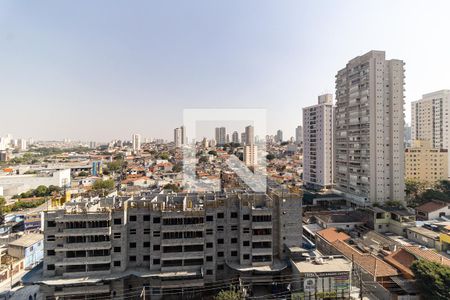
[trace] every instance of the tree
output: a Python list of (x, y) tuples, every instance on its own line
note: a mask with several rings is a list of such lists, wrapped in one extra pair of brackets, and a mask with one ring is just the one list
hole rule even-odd
[(115, 188), (115, 184), (114, 180), (110, 179), (106, 180), (101, 180), (99, 179), (94, 182), (93, 187), (92, 185), (93, 190), (100, 191), (110, 191), (114, 189)]
[(450, 267), (434, 262), (423, 260), (415, 260), (411, 266), (411, 270), (412, 270), (414, 274), (419, 288), (422, 292), (422, 294), (427, 296), (427, 299), (434, 300), (439, 300), (450, 299)]
[(3, 224), (4, 220), (4, 216), (5, 210), (6, 201), (4, 197), (0, 196), (0, 224)]
[(229, 289), (231, 290), (221, 290), (214, 298), (214, 300), (238, 300), (242, 299), (242, 297), (241, 292), (238, 291), (234, 289)]
[(112, 172), (116, 172), (121, 170), (124, 164), (124, 161), (122, 160), (116, 160), (107, 164), (107, 166), (108, 170)]
[(78, 176), (83, 177), (87, 177), (89, 174), (87, 172), (83, 171), (82, 170), (79, 174), (78, 172)]
[(208, 158), (205, 156), (201, 156), (199, 159), (199, 163), (204, 163), (208, 162)]
[(215, 150), (211, 150), (207, 153), (210, 155), (217, 156), (217, 152)]
[(159, 158), (164, 160), (168, 160), (170, 156), (169, 157), (169, 153), (165, 152), (162, 152), (159, 156)]
[(269, 153), (268, 155), (267, 153), (266, 159), (270, 161), (274, 159), (276, 157), (274, 155)]
[(170, 183), (168, 185), (167, 183), (164, 187), (164, 190), (170, 190), (176, 193), (177, 193), (181, 190), (180, 189), (177, 185)]

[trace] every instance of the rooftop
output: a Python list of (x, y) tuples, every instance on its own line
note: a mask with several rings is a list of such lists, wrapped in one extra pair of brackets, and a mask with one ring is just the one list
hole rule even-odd
[(350, 272), (352, 268), (352, 265), (350, 260), (342, 256), (332, 256), (328, 257), (320, 257), (310, 261), (306, 260), (306, 261), (293, 262), (293, 265), (298, 269), (300, 273), (313, 273), (336, 272)]
[(449, 205), (449, 204), (443, 202), (437, 201), (431, 201), (417, 207), (416, 210), (416, 211), (420, 211), (429, 213), (443, 208)]
[(42, 241), (44, 237), (43, 234), (31, 233), (29, 234), (27, 234), (18, 239), (14, 241), (9, 243), (9, 245), (20, 247), (29, 247), (35, 244), (40, 241)]
[(336, 240), (345, 241), (351, 238), (350, 237), (350, 236), (343, 232), (338, 232), (336, 228), (332, 227), (325, 229), (317, 232), (317, 234), (330, 243), (332, 243), (336, 241)]

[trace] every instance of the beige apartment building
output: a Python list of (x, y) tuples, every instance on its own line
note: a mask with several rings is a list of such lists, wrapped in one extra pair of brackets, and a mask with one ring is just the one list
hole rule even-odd
[(342, 193), (349, 200), (358, 205), (366, 205), (376, 202), (381, 203), (391, 200), (404, 200), (404, 145), (403, 141), (404, 125), (404, 62), (396, 59), (386, 60), (384, 51), (371, 51), (349, 61), (345, 68), (339, 71), (336, 76), (336, 98), (334, 136), (335, 165), (334, 172), (334, 183), (337, 191)]
[(408, 179), (418, 180), (419, 181), (433, 183), (437, 181), (447, 179), (448, 177), (448, 149), (437, 149), (433, 147), (431, 141), (414, 140), (412, 147), (405, 149), (405, 177)]
[[(411, 130), (412, 140), (421, 140), (430, 141), (432, 147), (436, 149), (449, 149), (450, 145), (450, 130), (449, 126), (450, 120), (449, 112), (450, 108), (450, 90), (442, 90), (426, 94), (422, 96), (422, 99), (412, 102), (411, 107)], [(448, 169), (448, 174), (450, 174), (450, 169)]]

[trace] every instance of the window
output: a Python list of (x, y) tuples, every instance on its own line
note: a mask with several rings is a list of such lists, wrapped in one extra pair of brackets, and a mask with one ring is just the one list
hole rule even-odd
[(244, 260), (246, 260), (250, 259), (250, 255), (248, 254), (244, 254), (243, 257)]
[(250, 215), (248, 214), (244, 214), (243, 216), (243, 220), (250, 220)]
[(47, 250), (47, 255), (50, 256), (54, 256), (55, 254), (55, 250)]
[(224, 257), (224, 252), (220, 251), (217, 253), (218, 258), (219, 257)]
[(217, 226), (217, 231), (222, 232), (224, 231), (224, 226)]
[(55, 270), (55, 265), (54, 264), (51, 264), (47, 265), (47, 270)]
[(156, 224), (160, 223), (160, 219), (161, 221), (160, 217), (154, 217), (153, 219), (153, 223)]
[(129, 248), (136, 248), (136, 243), (134, 242), (130, 242), (129, 244)]
[(217, 242), (219, 244), (224, 244), (224, 239), (218, 239)]
[(217, 269), (220, 270), (224, 270), (224, 265), (223, 264), (219, 264), (218, 266), (217, 264)]
[(56, 227), (56, 222), (54, 221), (47, 221), (47, 227)]
[(47, 236), (47, 241), (55, 241), (55, 236), (54, 235), (51, 235)]
[(114, 267), (120, 267), (121, 265), (121, 261), (114, 261), (113, 264)]
[(143, 247), (145, 248), (149, 248), (150, 246), (150, 242), (148, 241), (144, 242), (143, 243)]
[(238, 230), (238, 226), (236, 225), (231, 225), (231, 231), (237, 231)]
[(231, 256), (235, 256), (234, 257), (238, 255), (238, 252), (236, 251), (231, 251)]
[(153, 237), (160, 237), (160, 231), (154, 231), (153, 233)]
[(213, 261), (213, 257), (211, 256), (206, 256), (206, 261), (208, 262), (212, 262)]
[(206, 229), (206, 234), (208, 235), (212, 235), (213, 233), (213, 229)]
[(129, 217), (129, 221), (132, 222), (138, 221), (137, 220), (137, 216), (135, 215), (130, 215)]
[(121, 233), (119, 232), (115, 232), (113, 235), (114, 239), (120, 239), (121, 237)]
[(143, 221), (150, 221), (150, 215), (143, 215)]
[(238, 216), (237, 212), (231, 212), (230, 215), (231, 218), (237, 218)]
[(153, 250), (156, 251), (160, 251), (160, 245), (153, 245)]
[(135, 235), (136, 233), (136, 229), (130, 229), (130, 233), (129, 231), (130, 235)]
[(136, 261), (136, 256), (130, 256), (129, 259), (129, 261), (134, 262)]
[(144, 255), (143, 257), (143, 261), (150, 261), (150, 256), (148, 255)]
[(213, 270), (209, 269), (207, 270), (206, 271), (206, 275), (213, 275)]
[(231, 238), (231, 242), (232, 244), (236, 244), (237, 242), (237, 238)]
[(248, 228), (243, 228), (243, 233), (246, 234), (244, 233), (249, 233), (250, 231), (250, 229)]
[(114, 247), (114, 252), (121, 252), (121, 247)]
[(159, 265), (160, 263), (160, 259), (153, 259), (153, 264), (155, 265)]
[(250, 242), (248, 241), (243, 241), (243, 246), (250, 246)]
[(213, 215), (207, 215), (206, 217), (206, 221), (211, 222), (212, 222), (214, 218)]
[(224, 213), (217, 213), (217, 218), (219, 219), (223, 219), (224, 217)]
[(121, 225), (122, 221), (121, 218), (115, 218), (113, 224), (116, 225)]
[(213, 243), (209, 242), (207, 243), (206, 244), (206, 248), (213, 248)]
[(144, 234), (150, 234), (150, 228), (144, 228)]

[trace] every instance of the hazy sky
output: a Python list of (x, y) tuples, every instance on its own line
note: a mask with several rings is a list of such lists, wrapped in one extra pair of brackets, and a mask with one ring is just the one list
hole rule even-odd
[(403, 59), (406, 63), (406, 114), (409, 121), (410, 102), (429, 92), (450, 87), (450, 1), (303, 1), (210, 1), (86, 1), (31, 1), (2, 0), (0, 4), (0, 136), (10, 132), (17, 137), (33, 137), (39, 139), (58, 139), (65, 138), (106, 141), (113, 138), (130, 138), (133, 132), (141, 133), (143, 137), (172, 138), (173, 128), (181, 125), (183, 108), (266, 108), (268, 112), (268, 127), (271, 134), (281, 127), (285, 137), (293, 136), (295, 127), (301, 122), (301, 108), (315, 103), (319, 94), (334, 93), (334, 75), (352, 58), (373, 49), (387, 51), (387, 58)]

